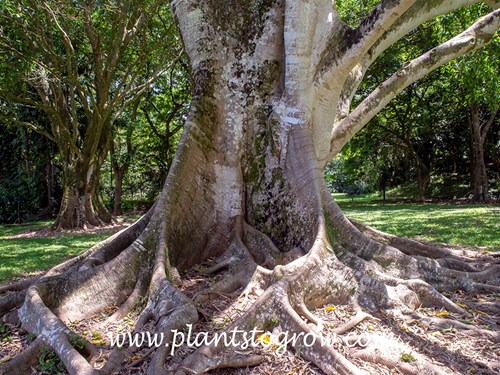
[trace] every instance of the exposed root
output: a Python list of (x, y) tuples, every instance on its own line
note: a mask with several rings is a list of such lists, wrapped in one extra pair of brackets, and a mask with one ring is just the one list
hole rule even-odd
[(435, 290), (432, 286), (425, 282), (421, 280), (408, 280), (403, 283), (416, 292), (420, 299), (421, 303), (425, 306), (434, 306), (443, 307), (448, 310), (454, 312), (461, 314), (467, 315), (467, 313), (464, 309), (457, 305), (452, 301), (447, 298), (443, 295)]
[(307, 307), (304, 302), (302, 302), (297, 305), (295, 309), (299, 315), (302, 315), (317, 326), (317, 332), (321, 332), (323, 328), (323, 323), (321, 319), (317, 317), (313, 314), (311, 312)]
[(26, 289), (30, 286), (37, 282), (40, 278), (39, 276), (35, 277), (34, 277), (23, 279), (10, 283), (0, 286), (0, 295), (9, 292), (14, 292), (21, 291)]
[[(204, 358), (197, 364), (191, 367), (181, 366), (177, 368), (174, 374), (177, 375), (203, 374), (209, 371), (218, 369), (231, 368), (241, 368), (257, 366), (262, 362), (262, 357), (253, 355), (251, 356), (246, 356), (236, 355), (238, 356), (220, 357), (212, 358), (208, 357)], [(198, 365), (203, 363), (203, 366)]]
[(36, 338), (28, 347), (12, 359), (6, 363), (2, 364), (0, 367), (0, 375), (24, 375), (30, 373), (32, 369), (38, 362), (38, 356), (43, 346), (42, 340)]
[(338, 335), (342, 335), (348, 332), (355, 327), (360, 323), (365, 320), (368, 319), (374, 319), (373, 317), (366, 313), (360, 310), (356, 313), (356, 314), (351, 320), (344, 324), (334, 329), (333, 330), (333, 334), (334, 333)]
[(106, 323), (111, 323), (116, 322), (124, 317), (134, 308), (137, 303), (139, 299), (143, 297), (146, 287), (146, 282), (144, 278), (139, 278), (134, 289), (125, 302), (119, 307), (115, 313), (106, 320)]
[[(94, 370), (83, 356), (73, 347), (69, 341), (68, 335), (71, 333), (64, 323), (46, 307), (40, 295), (40, 287), (32, 287), (28, 290), (26, 300), (20, 311), (22, 319), (23, 328), (35, 334), (47, 345), (54, 349), (59, 357), (63, 362), (66, 368), (70, 373), (75, 374), (90, 375), (94, 374)], [(49, 331), (46, 327), (50, 327)]]
[[(396, 320), (409, 321), (402, 312), (408, 314), (419, 306), (437, 306), (462, 317), (471, 317), (470, 311), (445, 296), (441, 292), (460, 290), (499, 293), (498, 279), (500, 268), (496, 259), (481, 263), (469, 253), (441, 250), (429, 260), (430, 248), (399, 240), (358, 223), (354, 226), (330, 203), (326, 202), (327, 220), (321, 215), (316, 219), (317, 231), (310, 250), (305, 254), (296, 247), (287, 253), (280, 252), (269, 237), (246, 223), (241, 216), (232, 218), (233, 231), (226, 250), (199, 274), (213, 275), (213, 283), (191, 301), (176, 287), (181, 281), (178, 270), (170, 264), (171, 254), (167, 246), (166, 221), (161, 215), (147, 225), (151, 214), (134, 226), (53, 269), (41, 277), (3, 287), (4, 295), (0, 299), (0, 313), (5, 321), (21, 321), (23, 328), (38, 336), (37, 340), (21, 355), (0, 367), (0, 373), (16, 373), (15, 365), (22, 360), (32, 363), (43, 345), (54, 350), (71, 374), (110, 374), (124, 368), (147, 365), (147, 375), (165, 375), (171, 373), (165, 367), (165, 363), (172, 360), (169, 346), (175, 334), (196, 323), (201, 312), (208, 321), (210, 316), (200, 304), (212, 303), (221, 297), (233, 299), (239, 306), (241, 315), (222, 331), (228, 333), (237, 328), (242, 334), (253, 329), (301, 337), (278, 348), (290, 350), (313, 363), (325, 374), (363, 374), (355, 364), (360, 360), (376, 363), (406, 373), (441, 373), (443, 369), (430, 363), (424, 355), (414, 354), (415, 364), (400, 361), (400, 356), (410, 350), (408, 345), (371, 334), (365, 347), (341, 351), (342, 340), (334, 341), (332, 345), (322, 345), (325, 331), (338, 336), (349, 334), (351, 341), (370, 318), (375, 325), (380, 321), (372, 316), (379, 311), (393, 315)], [(133, 332), (163, 333), (161, 345), (146, 351), (132, 344), (125, 348), (100, 349), (88, 343), (78, 350), (71, 343), (68, 323), (111, 306), (119, 307), (103, 324), (117, 322), (132, 311), (139, 314)], [(225, 345), (219, 342), (204, 346), (189, 354), (175, 370), (176, 374), (201, 374), (215, 369), (259, 366), (264, 357), (237, 345)], [(499, 341), (498, 333), (454, 320), (428, 317), (415, 313), (413, 321), (418, 321), (423, 327), (441, 330), (454, 329), (495, 342)], [(323, 316), (313, 310), (326, 304), (349, 304), (357, 307), (357, 314), (334, 328), (327, 326)], [(138, 300), (142, 303), (147, 300), (141, 313), (136, 311)], [(368, 239), (356, 227), (361, 229), (378, 240)], [(499, 309), (490, 303), (487, 307), (494, 313)], [(327, 226), (343, 232), (329, 232)], [(310, 340), (311, 345), (304, 345), (304, 340)]]
[(449, 329), (451, 328), (461, 330), (467, 332), (468, 335), (489, 339), (496, 343), (500, 343), (500, 333), (478, 328), (455, 320), (433, 317), (422, 317), (420, 321), (427, 327), (431, 329)]
[[(445, 371), (429, 363), (421, 357), (418, 365), (413, 365), (405, 363), (400, 360), (401, 355), (406, 353), (398, 353), (390, 352), (388, 355), (388, 350), (387, 339), (382, 343), (374, 344), (373, 347), (367, 348), (357, 351), (352, 354), (352, 358), (357, 358), (376, 364), (382, 364), (391, 369), (395, 369), (402, 373), (410, 375), (418, 375), (423, 373), (427, 374), (440, 375), (448, 374)], [(413, 353), (407, 355), (418, 356)]]
[(387, 233), (382, 232), (369, 226), (350, 219), (350, 222), (358, 229), (369, 237), (379, 242), (387, 244), (400, 250), (407, 255), (416, 256), (421, 256), (432, 259), (449, 258), (468, 258), (472, 259), (478, 256), (475, 252), (467, 250), (453, 250), (440, 248), (412, 240), (400, 237)]

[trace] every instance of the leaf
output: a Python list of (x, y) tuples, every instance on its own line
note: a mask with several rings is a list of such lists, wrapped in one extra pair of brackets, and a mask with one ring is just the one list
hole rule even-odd
[(90, 343), (94, 345), (106, 345), (106, 342), (104, 340), (100, 339), (96, 339), (94, 340), (90, 340)]
[(402, 354), (401, 355), (401, 361), (409, 363), (417, 361), (416, 360), (412, 355), (411, 353), (404, 353)]
[(437, 331), (429, 333), (430, 336), (436, 337), (441, 336), (441, 332)]
[(269, 335), (265, 334), (261, 335), (259, 335), (258, 338), (263, 344), (268, 345), (271, 341), (271, 339)]
[(331, 306), (328, 306), (324, 307), (324, 310), (327, 311), (335, 311), (336, 309), (335, 307)]
[(435, 314), (438, 317), (444, 317), (449, 316), (449, 312), (445, 311), (441, 311)]
[(129, 359), (128, 362), (129, 363), (131, 363), (141, 358), (141, 356), (139, 355), (135, 355)]

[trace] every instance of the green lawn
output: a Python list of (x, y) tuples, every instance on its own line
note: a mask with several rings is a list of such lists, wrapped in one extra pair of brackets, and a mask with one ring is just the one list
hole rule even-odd
[(479, 205), (432, 203), (419, 204), (415, 203), (398, 203), (394, 201), (383, 202), (375, 194), (354, 198), (354, 202), (343, 194), (333, 194), (335, 199), (348, 217), (376, 228), (382, 231), (393, 234), (431, 242), (470, 246), (489, 251), (500, 251), (500, 205)]
[(66, 259), (76, 255), (87, 249), (96, 243), (110, 236), (110, 234), (84, 234), (52, 238), (7, 238), (7, 236), (15, 234), (28, 229), (48, 227), (51, 223), (45, 221), (19, 226), (8, 226), (0, 225), (0, 284), (11, 279), (32, 274), (38, 271), (46, 270)]
[[(397, 235), (438, 243), (470, 246), (489, 251), (500, 251), (500, 205), (468, 205), (397, 203), (390, 201), (384, 203), (375, 195), (356, 197), (353, 202), (343, 194), (333, 194), (336, 200), (347, 215), (355, 220), (365, 223), (380, 230)], [(77, 255), (111, 234), (83, 234), (52, 238), (6, 238), (27, 229), (48, 227), (50, 223), (45, 221), (21, 226), (0, 226), (0, 283), (15, 278), (32, 274), (38, 271), (45, 270), (68, 258)], [(134, 217), (129, 220), (138, 219)]]

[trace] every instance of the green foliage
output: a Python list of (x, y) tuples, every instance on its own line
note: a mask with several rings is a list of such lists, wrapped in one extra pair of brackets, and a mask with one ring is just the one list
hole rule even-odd
[(416, 362), (416, 360), (411, 353), (403, 353), (402, 355), (401, 353), (401, 358), (400, 358), (402, 362), (413, 363), (411, 362)]
[[(468, 119), (470, 115), (469, 106), (476, 102), (480, 107), (483, 118), (499, 108), (500, 98), (500, 87), (498, 80), (500, 61), (496, 56), (500, 55), (500, 38), (498, 34), (489, 46), (473, 53), (468, 54), (427, 75), (419, 81), (410, 85), (394, 99), (368, 124), (351, 141), (342, 151), (342, 165), (333, 171), (327, 168), (326, 177), (332, 191), (364, 191), (357, 186), (372, 186), (364, 192), (374, 191), (373, 186), (381, 189), (384, 184), (389, 188), (410, 182), (420, 182), (421, 193), (442, 197), (468, 196), (471, 191), (463, 191), (462, 187), (470, 184), (470, 179), (473, 155)], [(476, 4), (439, 17), (416, 28), (382, 54), (368, 70), (354, 98), (352, 108), (364, 100), (369, 93), (407, 62), (421, 55), (430, 49), (458, 34), (491, 9), (483, 4)], [(491, 167), (498, 164), (500, 121), (496, 121), (489, 133), (484, 147), (485, 157), (491, 184), (500, 180), (500, 169)], [(339, 13), (346, 22), (355, 25), (375, 5), (369, 1), (358, 2), (346, 0), (337, 2)], [(444, 183), (453, 182), (453, 188), (445, 189)], [(414, 188), (416, 198), (420, 191)], [(339, 180), (345, 186), (339, 187)]]
[(53, 198), (47, 190), (47, 179), (56, 179), (58, 176), (51, 176), (47, 173), (53, 169), (52, 152), (49, 142), (39, 135), (24, 129), (11, 129), (0, 123), (0, 178), (0, 223), (25, 222), (45, 208), (45, 214), (50, 213), (50, 209)]
[(46, 348), (42, 348), (39, 358), (39, 367), (42, 372), (50, 374), (57, 375), (61, 374), (65, 372), (65, 368), (63, 363), (61, 359), (57, 355), (54, 351)]
[(340, 18), (350, 26), (353, 27), (357, 27), (363, 18), (365, 18), (380, 1), (378, 0), (337, 0), (335, 2)]
[[(99, 168), (111, 147), (113, 156), (103, 170), (104, 183), (102, 189), (112, 202), (116, 173), (110, 172), (111, 166), (125, 170), (124, 189), (129, 198), (153, 200), (162, 186), (179, 140), (189, 101), (190, 82), (186, 56), (182, 52), (182, 45), (168, 2), (124, 0), (117, 3), (113, 1), (86, 2), (66, 0), (28, 1), (3, 0), (0, 17), (0, 122), (37, 132), (57, 144), (56, 155), (53, 151), (49, 158), (57, 159), (64, 173), (63, 180), (55, 179), (56, 189), (50, 197), (43, 197), (38, 185), (43, 185), (43, 176), (25, 178), (23, 166), (12, 158), (14, 167), (1, 171), (6, 181), (0, 181), (0, 196), (5, 204), (0, 209), (0, 221), (26, 220), (42, 208), (51, 214), (54, 209), (53, 200), (60, 201), (60, 185), (73, 183), (74, 177), (87, 175), (87, 163), (94, 162), (94, 170)], [(40, 151), (32, 152), (33, 156), (45, 156), (42, 151), (53, 149), (44, 142)], [(0, 138), (0, 152), (4, 161), (2, 150), (10, 151)], [(36, 172), (45, 172), (45, 166), (36, 165)], [(147, 112), (152, 123), (146, 121)]]
[[(188, 80), (186, 70), (175, 66), (185, 67), (186, 63), (177, 29), (167, 2), (125, 0), (117, 3), (111, 0), (86, 2), (66, 0), (26, 1), (4, 0), (0, 16), (0, 111), (4, 121), (19, 127), (25, 127), (40, 133), (57, 145), (64, 176), (63, 181), (66, 187), (82, 190), (86, 182), (81, 180), (92, 171), (98, 172), (115, 139), (114, 161), (119, 166), (130, 162), (135, 155), (140, 160), (150, 158), (149, 154), (136, 155), (141, 136), (137, 138), (135, 147), (121, 147), (133, 143), (131, 138), (137, 124), (137, 114), (142, 102), (166, 92), (174, 93), (169, 100), (176, 97), (184, 108), (186, 93), (179, 94), (180, 82)], [(46, 114), (44, 121), (24, 118), (23, 111), (34, 110)], [(100, 178), (97, 172), (90, 177), (93, 185)], [(165, 147), (156, 155), (163, 162)], [(92, 186), (90, 190), (97, 196), (100, 190)], [(175, 139), (170, 139), (171, 146), (175, 146)], [(142, 141), (146, 146), (152, 142)], [(146, 161), (141, 167), (147, 168)]]
[[(453, 86), (460, 94), (460, 105), (469, 106), (473, 103), (485, 103), (491, 111), (500, 107), (500, 86), (498, 83), (498, 75), (500, 71), (500, 61), (498, 57), (500, 54), (500, 36), (498, 33), (489, 45), (481, 49), (454, 60), (449, 63), (441, 69), (446, 74), (453, 78), (452, 82)], [(441, 17), (438, 17), (433, 24), (433, 29), (436, 39), (442, 42), (452, 37), (454, 32), (467, 28), (474, 21), (480, 17), (485, 15), (492, 10), (485, 4), (476, 4), (469, 7), (463, 8)]]
[(75, 349), (80, 350), (84, 349), (86, 345), (86, 341), (79, 335), (75, 333), (73, 333), (68, 336), (68, 338), (70, 343)]
[(332, 192), (342, 192), (352, 196), (369, 193), (375, 191), (379, 172), (376, 167), (359, 158), (344, 155), (338, 157), (328, 164), (325, 171), (325, 177), (327, 185)]

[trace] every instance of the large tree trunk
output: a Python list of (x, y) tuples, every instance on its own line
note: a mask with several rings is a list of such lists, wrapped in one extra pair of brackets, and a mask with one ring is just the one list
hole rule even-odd
[[(364, 48), (356, 49), (379, 32), (381, 36), (412, 2), (385, 2), (356, 33), (341, 23), (330, 1), (215, 1), (177, 0), (173, 4), (193, 73), (194, 93), (182, 140), (163, 190), (153, 209), (132, 227), (54, 269), (25, 290), (8, 294), (0, 304), (0, 314), (10, 311), (4, 319), (21, 322), (24, 329), (38, 335), (37, 346), (41, 342), (55, 350), (71, 374), (107, 374), (117, 370), (139, 349), (133, 346), (125, 350), (113, 349), (99, 373), (91, 364), (99, 352), (80, 353), (71, 346), (66, 322), (83, 319), (114, 304), (121, 306), (109, 320), (120, 319), (135, 307), (137, 300), (146, 295), (148, 300), (135, 328), (165, 333), (165, 341), (171, 344), (174, 331), (195, 323), (207, 304), (219, 296), (231, 295), (241, 302), (241, 315), (224, 330), (277, 329), (319, 337), (325, 328), (311, 311), (327, 303), (352, 305), (375, 313), (380, 310), (406, 320), (416, 316), (415, 307), (432, 304), (466, 315), (465, 310), (438, 292), (460, 289), (471, 291), (498, 291), (498, 286), (487, 284), (496, 278), (498, 264), (482, 271), (460, 259), (458, 254), (384, 234), (349, 221), (332, 199), (321, 176), (327, 160), (356, 132), (349, 128), (350, 117), (338, 120), (341, 127), (327, 137), (336, 118), (353, 93), (342, 93), (344, 83)], [(244, 367), (257, 364), (261, 359), (234, 354), (234, 346), (225, 356), (223, 344), (211, 344), (188, 355), (176, 369), (176, 374), (199, 374), (222, 367)], [(352, 362), (331, 346), (302, 347), (300, 342), (290, 348), (317, 365), (324, 373), (362, 373)], [(191, 300), (174, 285), (181, 282), (178, 269), (185, 270), (210, 258), (213, 265), (202, 273), (223, 272), (223, 277)], [(361, 358), (394, 367), (402, 351), (376, 355), (377, 340), (356, 353)], [(161, 345), (151, 357), (148, 374), (169, 374), (164, 365), (170, 349)], [(419, 4), (408, 16), (408, 31), (415, 27), (412, 22), (428, 17)], [(423, 355), (418, 357), (424, 373), (442, 370)], [(370, 315), (360, 313), (347, 325), (334, 332), (341, 335)], [(21, 360), (14, 359), (2, 369), (23, 368)], [(22, 290), (18, 283), (3, 290)], [(439, 61), (439, 53), (433, 54), (433, 62)]]
[(71, 164), (63, 166), (63, 195), (58, 215), (53, 227), (61, 229), (85, 228), (88, 226), (99, 226), (111, 222), (111, 216), (103, 204), (99, 194), (99, 169), (95, 165), (86, 170)]

